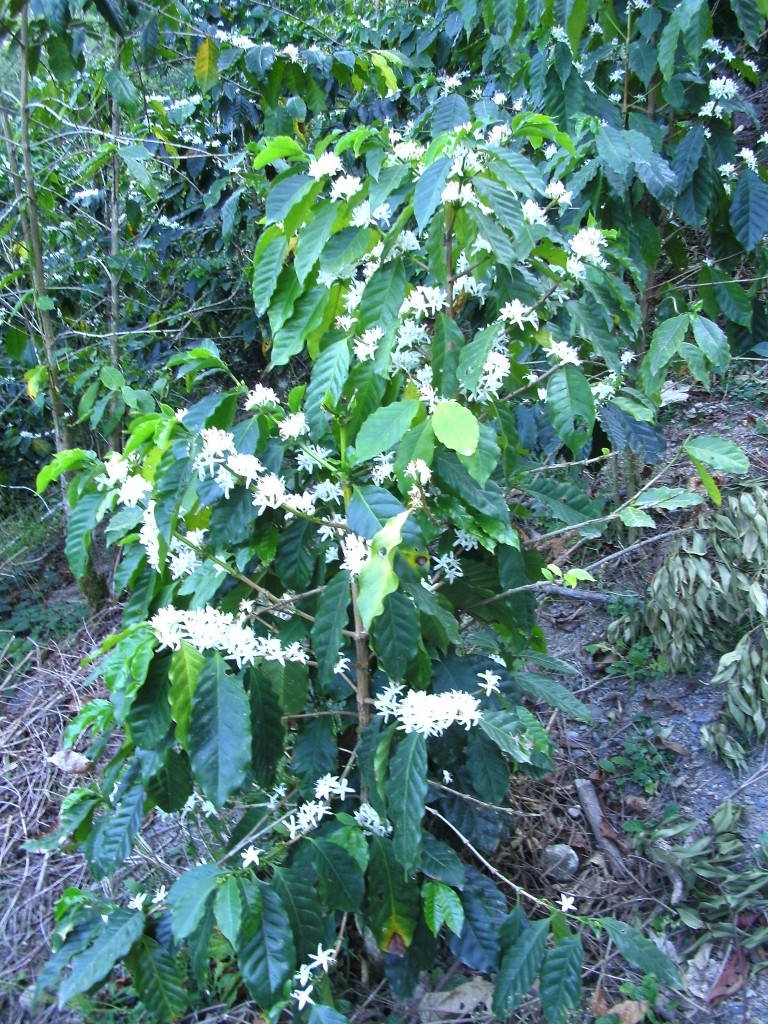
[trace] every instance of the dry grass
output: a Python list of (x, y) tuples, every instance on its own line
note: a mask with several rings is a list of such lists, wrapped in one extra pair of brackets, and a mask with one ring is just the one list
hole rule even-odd
[[(0, 1017), (4, 1024), (20, 1024), (31, 1019), (25, 1010), (35, 976), (50, 954), (49, 938), (56, 901), (67, 887), (88, 884), (88, 873), (81, 857), (27, 852), (22, 845), (55, 827), (61, 798), (78, 783), (77, 777), (66, 775), (46, 760), (60, 748), (63, 729), (75, 712), (95, 694), (82, 686), (86, 675), (79, 663), (118, 622), (118, 613), (114, 610), (85, 625), (64, 647), (35, 650), (22, 666), (0, 665), (0, 755), (3, 761), (0, 782)], [(34, 1020), (40, 1024), (68, 1024), (81, 1018), (51, 1007), (35, 1009)]]

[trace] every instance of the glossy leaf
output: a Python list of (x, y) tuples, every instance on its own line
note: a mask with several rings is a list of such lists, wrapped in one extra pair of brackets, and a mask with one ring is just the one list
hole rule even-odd
[(403, 679), (407, 669), (418, 653), (420, 634), (420, 627), (418, 614), (411, 599), (399, 591), (390, 594), (384, 599), (382, 611), (373, 624), (371, 636), (371, 643), (380, 668), (384, 670), (390, 679), (399, 680)]
[(647, 357), (652, 374), (657, 374), (672, 360), (679, 350), (688, 332), (690, 318), (688, 314), (681, 314), (661, 322), (653, 333)]
[(417, 183), (414, 194), (414, 212), (419, 230), (423, 230), (430, 220), (441, 200), (441, 196), (447, 180), (451, 165), (451, 161), (446, 156), (436, 159), (421, 175)]
[(252, 997), (265, 1007), (270, 1007), (280, 998), (284, 984), (291, 976), (295, 968), (295, 952), (289, 918), (276, 892), (260, 881), (246, 882), (242, 883), (242, 910), (240, 930), (237, 942), (237, 960), (245, 983)]
[(425, 882), (422, 891), (425, 920), (432, 933), (436, 936), (444, 924), (457, 936), (461, 933), (464, 922), (464, 913), (459, 896), (449, 887), (440, 882)]
[(367, 875), (367, 917), (379, 948), (395, 955), (403, 955), (413, 940), (419, 914), (419, 891), (416, 881), (403, 876), (403, 869), (395, 857), (390, 840), (372, 836), (370, 860)]
[(583, 374), (574, 366), (566, 365), (561, 367), (550, 377), (547, 387), (547, 403), (551, 422), (561, 439), (575, 455), (585, 443), (591, 433), (595, 418), (594, 398), (589, 384)]
[(87, 949), (73, 958), (70, 965), (70, 973), (60, 984), (58, 992), (58, 1004), (61, 1008), (74, 997), (88, 991), (108, 976), (117, 962), (126, 956), (144, 932), (145, 917), (143, 913), (120, 908), (111, 911), (99, 932), (97, 940)]
[(605, 929), (609, 937), (616, 945), (621, 953), (630, 964), (644, 973), (653, 974), (660, 983), (676, 988), (680, 985), (680, 977), (674, 962), (655, 943), (645, 937), (636, 929), (624, 922), (611, 918), (599, 918), (595, 920)]
[(152, 938), (145, 936), (137, 945), (130, 958), (130, 966), (138, 997), (145, 1008), (155, 1021), (170, 1022), (181, 1016), (187, 1008), (188, 998), (185, 989), (185, 978), (174, 955)]
[(229, 673), (222, 657), (216, 652), (206, 662), (199, 674), (190, 717), (188, 732), (189, 751), (194, 773), (207, 797), (219, 808), (243, 784), (250, 761), (251, 734), (248, 701), (240, 678)]
[(336, 844), (324, 839), (311, 839), (311, 858), (320, 883), (325, 905), (330, 908), (350, 912), (359, 912), (363, 900), (364, 888), (363, 874), (352, 856)]
[(350, 580), (348, 572), (342, 570), (330, 580), (325, 589), (318, 599), (315, 621), (311, 629), (312, 643), (317, 663), (317, 677), (320, 684), (327, 685), (332, 678), (343, 640), (343, 631), (347, 624), (350, 599)]
[(420, 407), (418, 400), (411, 399), (397, 402), (380, 408), (365, 421), (359, 431), (355, 443), (354, 463), (359, 465), (396, 446), (408, 429)]
[(537, 976), (544, 956), (549, 930), (549, 919), (544, 919), (533, 923), (521, 932), (516, 941), (504, 951), (495, 984), (493, 1000), (493, 1012), (500, 1019), (505, 1019), (517, 1007), (523, 996), (529, 992)]
[(198, 927), (209, 906), (219, 878), (223, 870), (214, 864), (201, 864), (188, 869), (174, 882), (167, 896), (167, 902), (172, 912), (172, 930), (175, 941), (179, 941), (192, 935)]
[(701, 462), (717, 471), (743, 475), (749, 471), (749, 460), (739, 447), (732, 442), (716, 436), (703, 436), (686, 441), (683, 446), (687, 453)]
[(425, 812), (425, 801), (428, 788), (426, 742), (423, 734), (412, 732), (400, 740), (390, 761), (389, 783), (387, 789), (389, 816), (394, 827), (393, 852), (398, 861), (409, 875), (414, 875), (421, 861), (422, 828), (421, 822)]
[(477, 449), (480, 435), (480, 427), (477, 419), (471, 411), (457, 401), (449, 400), (438, 403), (432, 415), (432, 425), (436, 438), (446, 447), (464, 456), (472, 456)]
[(173, 718), (176, 723), (176, 737), (183, 748), (188, 749), (188, 726), (199, 675), (205, 663), (205, 656), (185, 640), (181, 640), (179, 649), (173, 653), (169, 669), (170, 689), (169, 698)]
[(540, 973), (539, 992), (542, 1008), (547, 1024), (562, 1024), (567, 1018), (570, 1010), (578, 1008), (581, 1001), (581, 979), (583, 956), (583, 948), (579, 935), (568, 935), (558, 941), (554, 948), (547, 951)]
[[(752, 252), (759, 244), (768, 231), (768, 183), (764, 182), (754, 171), (745, 168), (740, 175), (732, 196), (730, 208), (730, 222), (737, 240), (741, 243), (747, 253)], [(749, 0), (741, 0), (745, 7)]]

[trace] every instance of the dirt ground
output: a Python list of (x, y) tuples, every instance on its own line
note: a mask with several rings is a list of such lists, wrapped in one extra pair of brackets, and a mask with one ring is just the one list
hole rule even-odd
[[(708, 685), (716, 662), (706, 651), (694, 672), (680, 677), (609, 674), (605, 661), (589, 647), (604, 641), (611, 616), (606, 603), (549, 597), (540, 606), (550, 653), (578, 669), (560, 678), (593, 712), (595, 722), (585, 725), (538, 705), (558, 747), (555, 773), (542, 784), (520, 778), (512, 793), (513, 806), (519, 807), (521, 828), (494, 857), (494, 867), (533, 893), (557, 900), (563, 890), (574, 897), (580, 915), (615, 915), (638, 923), (669, 912), (674, 881), (634, 849), (624, 826), (629, 819), (656, 817), (671, 803), (705, 831), (713, 808), (729, 799), (744, 805), (745, 858), (768, 831), (768, 745), (753, 748), (747, 772), (740, 779), (699, 747), (700, 727), (718, 717), (723, 695)], [(119, 623), (116, 609), (83, 627), (66, 645), (38, 651), (20, 674), (7, 664), (0, 666), (0, 1019), (6, 1024), (74, 1024), (78, 1016), (47, 1007), (30, 1018), (25, 1009), (35, 974), (48, 955), (53, 907), (66, 886), (88, 884), (81, 860), (24, 852), (21, 843), (54, 827), (60, 798), (79, 781), (55, 768), (47, 759), (60, 748), (63, 726), (95, 692), (96, 682), (86, 689), (80, 661)], [(686, 401), (671, 408), (665, 430), (670, 448), (680, 443), (689, 432), (722, 434), (740, 445), (750, 457), (753, 479), (768, 481), (768, 438), (762, 431), (768, 394), (767, 362), (748, 364), (713, 395), (692, 387)], [(733, 983), (728, 998), (707, 998), (732, 965), (733, 947), (718, 939), (700, 954), (696, 979), (686, 965), (688, 943), (695, 937), (680, 928), (669, 946), (695, 990), (659, 1005), (660, 1019), (697, 1024), (764, 1024), (768, 1019), (768, 971), (760, 971), (765, 950), (754, 951)], [(614, 595), (641, 595), (663, 556), (663, 545), (649, 545), (606, 563), (593, 590)], [(621, 785), (599, 763), (624, 753), (626, 739), (659, 751), (658, 786)], [(595, 944), (593, 964), (584, 980), (587, 996), (598, 987), (615, 1001), (619, 983), (627, 978), (626, 966), (614, 955), (598, 954)], [(542, 851), (554, 844), (568, 844), (578, 856), (578, 869), (568, 882), (554, 882), (541, 874)], [(604, 838), (612, 837), (626, 871), (620, 873), (587, 821), (576, 782), (589, 782), (604, 820)], [(433, 1001), (398, 1009), (413, 1021), (486, 1020), (481, 992), (475, 1011), (448, 1015)], [(389, 1017), (384, 1003), (373, 998), (363, 1002), (357, 1023)], [(514, 1021), (531, 1024), (538, 1020), (534, 1000), (516, 1012)], [(604, 552), (583, 550), (573, 558), (586, 564)], [(680, 469), (677, 482), (685, 482), (687, 470)], [(593, 1020), (586, 1011), (574, 1020)]]

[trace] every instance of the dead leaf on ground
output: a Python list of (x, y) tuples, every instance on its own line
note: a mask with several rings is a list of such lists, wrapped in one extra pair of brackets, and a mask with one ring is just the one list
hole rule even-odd
[(81, 775), (86, 774), (91, 770), (92, 765), (90, 760), (80, 753), (70, 750), (59, 750), (47, 758), (47, 761), (61, 770), (69, 773)]
[(598, 986), (593, 993), (589, 1001), (589, 1011), (596, 1017), (608, 1015), (610, 1005), (601, 987)]
[(419, 1016), (423, 1019), (428, 1019), (435, 1015), (448, 1015), (465, 1017), (482, 1008), (486, 1009), (491, 1006), (493, 994), (493, 984), (480, 977), (476, 977), (460, 985), (450, 991), (429, 993), (425, 994), (419, 1004)]
[(613, 1005), (607, 1010), (607, 1014), (616, 1016), (621, 1024), (640, 1024), (644, 1020), (649, 1008), (649, 1003), (644, 1000), (629, 1000)]
[(692, 757), (692, 751), (673, 740), (660, 736), (659, 741), (663, 747), (683, 757)]
[(625, 805), (628, 810), (638, 814), (647, 814), (650, 809), (650, 802), (647, 798), (634, 794), (628, 794), (625, 800)]
[(736, 945), (706, 997), (706, 1002), (711, 1003), (732, 996), (747, 984), (749, 977), (749, 966), (744, 948)]

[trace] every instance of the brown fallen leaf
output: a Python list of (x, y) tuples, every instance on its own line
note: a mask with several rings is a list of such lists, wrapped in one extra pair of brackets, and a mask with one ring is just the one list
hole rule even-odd
[(91, 770), (92, 764), (90, 760), (83, 755), (73, 750), (59, 750), (51, 756), (47, 758), (47, 761), (63, 771), (74, 774), (81, 775), (86, 774)]
[(619, 1020), (621, 1024), (640, 1024), (644, 1020), (649, 1008), (648, 1002), (644, 1000), (629, 1000), (614, 1005), (607, 1010), (607, 1014), (616, 1016)]
[(627, 809), (637, 814), (647, 814), (650, 809), (650, 803), (648, 799), (639, 795), (633, 794), (629, 794), (624, 801)]
[(437, 1015), (448, 1015), (467, 1018), (479, 1009), (488, 1009), (492, 1005), (493, 987), (491, 983), (480, 977), (476, 977), (449, 991), (428, 993), (423, 996), (418, 1007), (419, 1016), (423, 1021), (432, 1019)]
[(663, 747), (683, 757), (690, 757), (692, 753), (691, 750), (674, 741), (664, 737), (659, 737), (659, 741)]
[(601, 987), (599, 985), (592, 994), (589, 1001), (589, 1010), (592, 1015), (596, 1017), (605, 1016), (609, 1011), (610, 1005)]
[(732, 996), (747, 984), (749, 977), (749, 967), (745, 951), (741, 946), (737, 944), (723, 966), (715, 982), (707, 994), (706, 1001), (710, 1003)]

